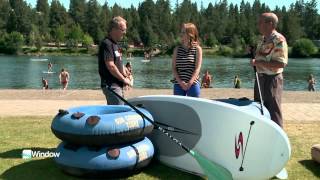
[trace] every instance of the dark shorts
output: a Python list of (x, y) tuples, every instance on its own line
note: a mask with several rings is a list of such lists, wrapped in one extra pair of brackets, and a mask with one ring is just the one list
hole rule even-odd
[[(270, 113), (271, 117), (271, 119), (281, 127), (283, 127), (283, 123), (281, 107), (281, 103), (283, 88), (283, 76), (281, 72), (280, 74), (274, 75), (259, 74), (259, 80), (261, 91), (262, 96), (265, 107), (267, 108)], [(256, 101), (260, 101), (260, 97), (258, 89), (257, 82), (255, 82), (254, 93), (254, 100)]]

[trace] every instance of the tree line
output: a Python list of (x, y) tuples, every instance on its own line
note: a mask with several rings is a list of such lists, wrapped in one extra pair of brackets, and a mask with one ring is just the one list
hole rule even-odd
[(98, 44), (107, 35), (108, 23), (113, 16), (123, 16), (127, 21), (128, 28), (126, 37), (123, 41), (124, 46), (131, 44), (136, 46), (155, 47), (170, 50), (178, 41), (181, 24), (187, 22), (191, 22), (197, 25), (201, 40), (202, 45), (206, 47), (222, 47), (227, 53), (231, 48), (233, 52), (242, 52), (247, 44), (254, 44), (259, 36), (257, 25), (258, 18), (261, 13), (271, 11), (277, 14), (279, 18), (278, 31), (285, 35), (289, 45), (295, 48), (293, 52), (306, 51), (298, 49), (307, 45), (311, 46), (307, 54), (314, 54), (318, 51), (311, 40), (320, 40), (320, 16), (317, 10), (317, 0), (308, 0), (310, 1), (298, 0), (287, 7), (276, 7), (271, 10), (268, 5), (257, 0), (251, 4), (242, 0), (240, 4), (229, 3), (225, 0), (213, 3), (209, 3), (207, 7), (190, 0), (176, 1), (174, 7), (170, 7), (170, 0), (145, 0), (136, 7), (124, 8), (115, 3), (112, 7), (106, 3), (102, 5), (95, 0), (70, 0), (70, 5), (67, 10), (58, 0), (52, 0), (50, 4), (45, 0), (37, 0), (36, 6), (32, 7), (23, 0), (0, 0), (0, 52), (5, 53), (17, 53), (17, 47), (22, 47), (22, 45), (33, 46), (40, 50), (42, 46), (49, 42), (54, 42), (58, 47), (61, 45), (77, 48), (79, 43), (88, 48), (92, 44)]

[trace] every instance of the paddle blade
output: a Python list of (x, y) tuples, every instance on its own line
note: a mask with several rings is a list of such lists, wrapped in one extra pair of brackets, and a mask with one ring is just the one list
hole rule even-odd
[(199, 153), (195, 151), (190, 150), (190, 154), (195, 158), (201, 167), (205, 174), (208, 178), (210, 180), (233, 180), (232, 175), (227, 169), (216, 163), (209, 160)]

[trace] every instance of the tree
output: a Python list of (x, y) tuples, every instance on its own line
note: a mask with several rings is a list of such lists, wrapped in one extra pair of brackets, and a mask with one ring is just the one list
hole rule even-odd
[(92, 37), (88, 34), (86, 34), (83, 36), (82, 45), (87, 48), (87, 51), (91, 45), (94, 44)]
[(317, 37), (317, 32), (315, 32), (315, 29), (317, 29), (317, 27), (319, 19), (317, 12), (317, 1), (315, 0), (310, 0), (309, 2), (305, 3), (305, 9), (303, 21), (305, 29), (305, 33), (306, 33), (308, 38), (313, 39), (320, 38), (320, 37)]
[(55, 29), (60, 26), (65, 25), (69, 22), (69, 18), (68, 13), (67, 13), (65, 8), (60, 3), (58, 0), (52, 0), (50, 10), (50, 18), (49, 27), (53, 29)]
[(2, 31), (6, 30), (7, 24), (8, 18), (9, 20), (9, 16), (11, 9), (11, 7), (8, 1), (6, 0), (0, 0), (0, 31)]
[(123, 9), (116, 3), (115, 3), (111, 10), (112, 14), (113, 17), (118, 16), (123, 16), (124, 14), (123, 13)]
[(36, 9), (36, 15), (37, 23), (40, 34), (40, 36), (44, 36), (48, 33), (49, 29), (49, 18), (50, 10), (48, 2), (48, 0), (37, 0)]
[(66, 34), (65, 31), (65, 27), (63, 26), (59, 26), (57, 27), (53, 30), (54, 34), (53, 32), (54, 36), (52, 37), (54, 37), (54, 41), (55, 41), (57, 46), (59, 47), (57, 48), (60, 48), (60, 44), (63, 42), (65, 42), (65, 38)]
[(69, 13), (71, 17), (75, 23), (80, 25), (83, 30), (85, 30), (87, 29), (86, 18), (86, 4), (85, 0), (70, 0)]
[(211, 47), (212, 47), (218, 44), (218, 42), (214, 34), (213, 33), (209, 33), (211, 34), (205, 36), (204, 38), (204, 42), (206, 46)]
[(10, 32), (19, 32), (24, 35), (27, 36), (30, 32), (32, 27), (31, 26), (31, 8), (22, 0), (10, 0), (10, 5), (12, 9), (11, 10), (9, 14), (10, 14), (7, 22), (7, 31)]
[(9, 54), (16, 54), (21, 50), (22, 46), (24, 43), (24, 39), (22, 34), (18, 32), (12, 32), (8, 34), (6, 33), (5, 32), (0, 40), (0, 52), (6, 53)]
[(292, 4), (291, 7), (289, 11), (285, 14), (282, 21), (283, 21), (283, 27), (282, 31), (284, 35), (285, 34), (289, 45), (291, 45), (298, 39), (299, 39), (304, 36), (303, 27), (301, 24), (301, 19), (296, 11), (296, 9), (295, 11)]
[(172, 40), (170, 36), (171, 28), (172, 17), (171, 12), (170, 5), (169, 1), (163, 0), (158, 0), (155, 5), (155, 6), (158, 11), (156, 11), (156, 24), (155, 31), (159, 36), (159, 40), (161, 44), (166, 44), (174, 41)]
[[(103, 35), (107, 35), (108, 27), (110, 21), (112, 17), (111, 11), (109, 7), (108, 6), (107, 1), (102, 7), (102, 8), (99, 18), (100, 18), (99, 23), (100, 21), (100, 28), (102, 31)], [(99, 40), (101, 40), (100, 38)]]
[(103, 38), (104, 34), (101, 29), (99, 19), (101, 8), (97, 2), (96, 0), (89, 0), (89, 2), (87, 4), (86, 20), (87, 28), (89, 29), (85, 30), (93, 39), (96, 44), (98, 44), (101, 39)]
[(144, 17), (146, 18), (142, 20), (144, 22), (143, 26), (141, 23), (140, 28), (140, 36), (142, 41), (144, 45), (144, 46), (148, 47), (152, 47), (157, 41), (157, 36), (154, 32), (152, 28), (151, 23), (148, 17)]
[(80, 25), (76, 24), (78, 25), (73, 25), (71, 28), (71, 30), (68, 35), (68, 44), (73, 47), (77, 48), (79, 43), (82, 39), (84, 34), (80, 26)]

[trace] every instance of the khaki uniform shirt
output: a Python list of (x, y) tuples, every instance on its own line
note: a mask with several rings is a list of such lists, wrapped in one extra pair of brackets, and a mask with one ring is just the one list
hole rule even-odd
[[(275, 32), (271, 34), (269, 38), (263, 37), (262, 38), (258, 44), (255, 57), (256, 61), (268, 61), (266, 62), (275, 61), (281, 62), (287, 65), (288, 61), (288, 48), (286, 40), (284, 36), (279, 33), (275, 31)], [(283, 68), (275, 68), (257, 67), (257, 71), (258, 73), (262, 73), (270, 75), (274, 75), (283, 72)]]

